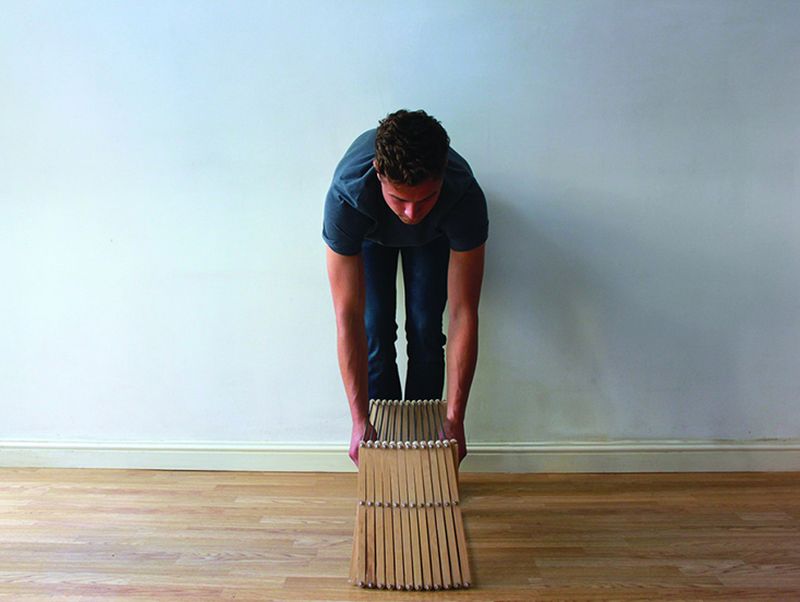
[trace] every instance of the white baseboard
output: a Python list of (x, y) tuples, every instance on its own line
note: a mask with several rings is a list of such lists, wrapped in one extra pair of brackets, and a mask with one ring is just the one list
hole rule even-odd
[[(633, 441), (532, 443), (477, 443), (470, 445), (468, 455), (461, 467), (462, 472), (596, 472), (669, 472), (800, 471), (800, 438), (747, 441)], [(347, 447), (341, 444), (309, 443), (256, 444), (213, 442), (92, 442), (0, 441), (0, 467), (39, 467), (200, 470), (348, 472), (355, 470), (347, 455)]]

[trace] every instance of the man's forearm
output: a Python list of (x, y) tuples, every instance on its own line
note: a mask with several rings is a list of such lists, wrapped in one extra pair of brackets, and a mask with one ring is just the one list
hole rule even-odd
[(359, 316), (350, 316), (337, 321), (337, 346), (339, 365), (350, 408), (353, 423), (365, 423), (368, 418), (368, 403), (367, 340), (363, 317)]
[(447, 355), (446, 359), (447, 375), (447, 416), (450, 421), (464, 421), (467, 402), (477, 362), (478, 346), (478, 318), (476, 313), (464, 313), (459, 315), (451, 315), (448, 331)]

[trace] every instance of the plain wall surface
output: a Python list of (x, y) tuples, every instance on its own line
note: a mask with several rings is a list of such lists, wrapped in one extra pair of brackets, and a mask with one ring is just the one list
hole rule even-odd
[(334, 318), (320, 237), (323, 201), (334, 167), (351, 140), (392, 110), (423, 108), (444, 122), (456, 150), (468, 159), (489, 201), (490, 229), (481, 313), (479, 362), (467, 415), (470, 442), (644, 439), (749, 439), (797, 437), (800, 425), (800, 3), (791, 1), (381, 2), (98, 2), (3, 2), (0, 34), (0, 440), (346, 442), (351, 424), (336, 359)]

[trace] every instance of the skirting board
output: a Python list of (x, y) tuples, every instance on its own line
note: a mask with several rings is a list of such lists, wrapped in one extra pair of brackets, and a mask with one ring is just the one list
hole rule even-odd
[[(460, 469), (465, 472), (527, 472), (538, 473), (593, 472), (734, 472), (800, 471), (800, 439), (776, 440), (749, 441), (640, 441), (517, 443), (476, 443), (469, 446), (469, 452)], [(215, 442), (172, 443), (150, 442), (80, 442), (0, 441), (0, 467), (34, 467), (199, 470), (352, 472), (356, 469), (347, 455), (347, 447), (341, 444), (317, 443), (252, 444)]]

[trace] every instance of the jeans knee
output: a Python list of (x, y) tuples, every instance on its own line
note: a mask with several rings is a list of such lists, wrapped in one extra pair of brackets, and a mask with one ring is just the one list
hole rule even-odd
[(446, 338), (442, 331), (442, 321), (429, 318), (415, 321), (413, 324), (407, 324), (406, 331), (408, 346), (409, 360), (413, 355), (415, 359), (425, 361), (435, 361), (440, 359), (443, 355), (443, 349), (446, 342)]
[(393, 360), (396, 354), (395, 347), (395, 343), (397, 339), (397, 325), (393, 320), (388, 323), (384, 320), (370, 320), (368, 317), (365, 322), (369, 355), (370, 359), (378, 359), (385, 358)]

